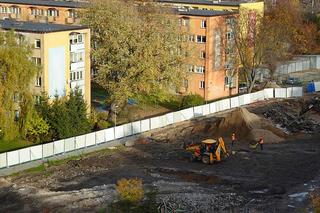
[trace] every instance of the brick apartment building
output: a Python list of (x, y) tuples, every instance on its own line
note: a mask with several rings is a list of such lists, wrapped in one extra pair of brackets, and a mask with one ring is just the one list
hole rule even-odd
[(86, 6), (86, 3), (67, 1), (43, 0), (0, 0), (0, 19), (14, 19), (18, 21), (27, 21), (47, 23), (66, 24), (79, 24), (80, 21), (77, 15), (77, 10)]
[(231, 25), (235, 20), (236, 14), (226, 11), (198, 10), (180, 9), (176, 11), (179, 20), (179, 24), (183, 32), (186, 32), (186, 36), (185, 41), (191, 43), (190, 46), (192, 52), (188, 55), (192, 55), (191, 59), (186, 68), (188, 72), (188, 78), (184, 84), (184, 88), (180, 91), (184, 94), (193, 93), (199, 94), (207, 100), (216, 99), (235, 94), (238, 92), (238, 81), (237, 74), (233, 75), (234, 68), (232, 66), (232, 57), (234, 57), (234, 38)]

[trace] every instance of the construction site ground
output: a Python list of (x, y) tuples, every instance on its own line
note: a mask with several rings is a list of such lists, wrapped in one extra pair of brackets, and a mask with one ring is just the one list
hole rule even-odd
[[(186, 212), (304, 212), (313, 211), (309, 193), (320, 188), (320, 134), (319, 130), (320, 114), (311, 110), (304, 115), (307, 125), (300, 120), (296, 125), (302, 125), (302, 129), (297, 130), (283, 124), (276, 123), (270, 114), (271, 109), (283, 110), (283, 113), (298, 113), (299, 109), (304, 102), (301, 98), (289, 100), (271, 100), (267, 102), (260, 102), (246, 107), (251, 114), (244, 114), (252, 117), (253, 121), (239, 122), (239, 137), (234, 147), (231, 146), (228, 130), (224, 134), (220, 128), (222, 118), (231, 115), (231, 111), (226, 112), (209, 117), (196, 119), (155, 131), (136, 141), (134, 146), (118, 148), (114, 150), (105, 150), (70, 160), (60, 165), (44, 165), (44, 171), (32, 172), (25, 172), (0, 179), (0, 212), (99, 212), (106, 206), (118, 199), (115, 184), (120, 178), (142, 178), (145, 191), (156, 191), (157, 203), (173, 203)], [(184, 145), (200, 141), (207, 138), (215, 138), (221, 135), (224, 137), (230, 156), (222, 162), (210, 165), (189, 161), (190, 154), (183, 149)], [(264, 150), (250, 148), (249, 143), (255, 142), (256, 135), (251, 132), (256, 126), (255, 121), (259, 116), (267, 125), (261, 125), (258, 135), (266, 135)], [(281, 129), (266, 128), (272, 132), (272, 137), (260, 129), (270, 125)], [(242, 127), (251, 122), (248, 134), (243, 134), (249, 129)], [(277, 143), (268, 140), (272, 140), (276, 138)], [(309, 99), (315, 95), (304, 98)], [(312, 129), (307, 126), (314, 125)]]

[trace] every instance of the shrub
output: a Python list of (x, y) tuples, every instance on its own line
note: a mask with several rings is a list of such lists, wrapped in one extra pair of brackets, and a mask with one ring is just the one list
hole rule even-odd
[(195, 106), (198, 106), (204, 104), (205, 102), (204, 98), (197, 94), (190, 94), (188, 95), (183, 97), (181, 105), (181, 108), (187, 108)]
[(121, 200), (126, 201), (133, 203), (137, 203), (141, 201), (142, 200), (144, 196), (144, 192), (141, 179), (133, 178), (135, 179), (121, 179), (117, 182), (116, 189), (119, 194)]

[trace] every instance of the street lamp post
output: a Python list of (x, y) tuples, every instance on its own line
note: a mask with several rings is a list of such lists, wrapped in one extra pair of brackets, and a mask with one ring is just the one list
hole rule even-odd
[(118, 108), (117, 104), (115, 107), (115, 128), (116, 126), (116, 122), (117, 116), (116, 112), (117, 113), (116, 109)]

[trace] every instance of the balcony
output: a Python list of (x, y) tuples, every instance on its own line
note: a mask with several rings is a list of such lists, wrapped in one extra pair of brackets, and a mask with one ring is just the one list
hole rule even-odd
[(55, 22), (57, 19), (57, 18), (53, 16), (46, 17), (49, 19), (47, 19), (49, 23)]
[(85, 48), (85, 47), (84, 43), (80, 43), (76, 44), (71, 44), (70, 47), (70, 52), (76, 52), (80, 50), (84, 50)]
[(80, 69), (85, 67), (85, 62), (83, 61), (79, 62), (73, 63), (71, 61), (70, 66), (70, 70), (72, 71)]
[(65, 23), (68, 24), (74, 24), (75, 22), (75, 18), (71, 17), (69, 17), (65, 19)]

